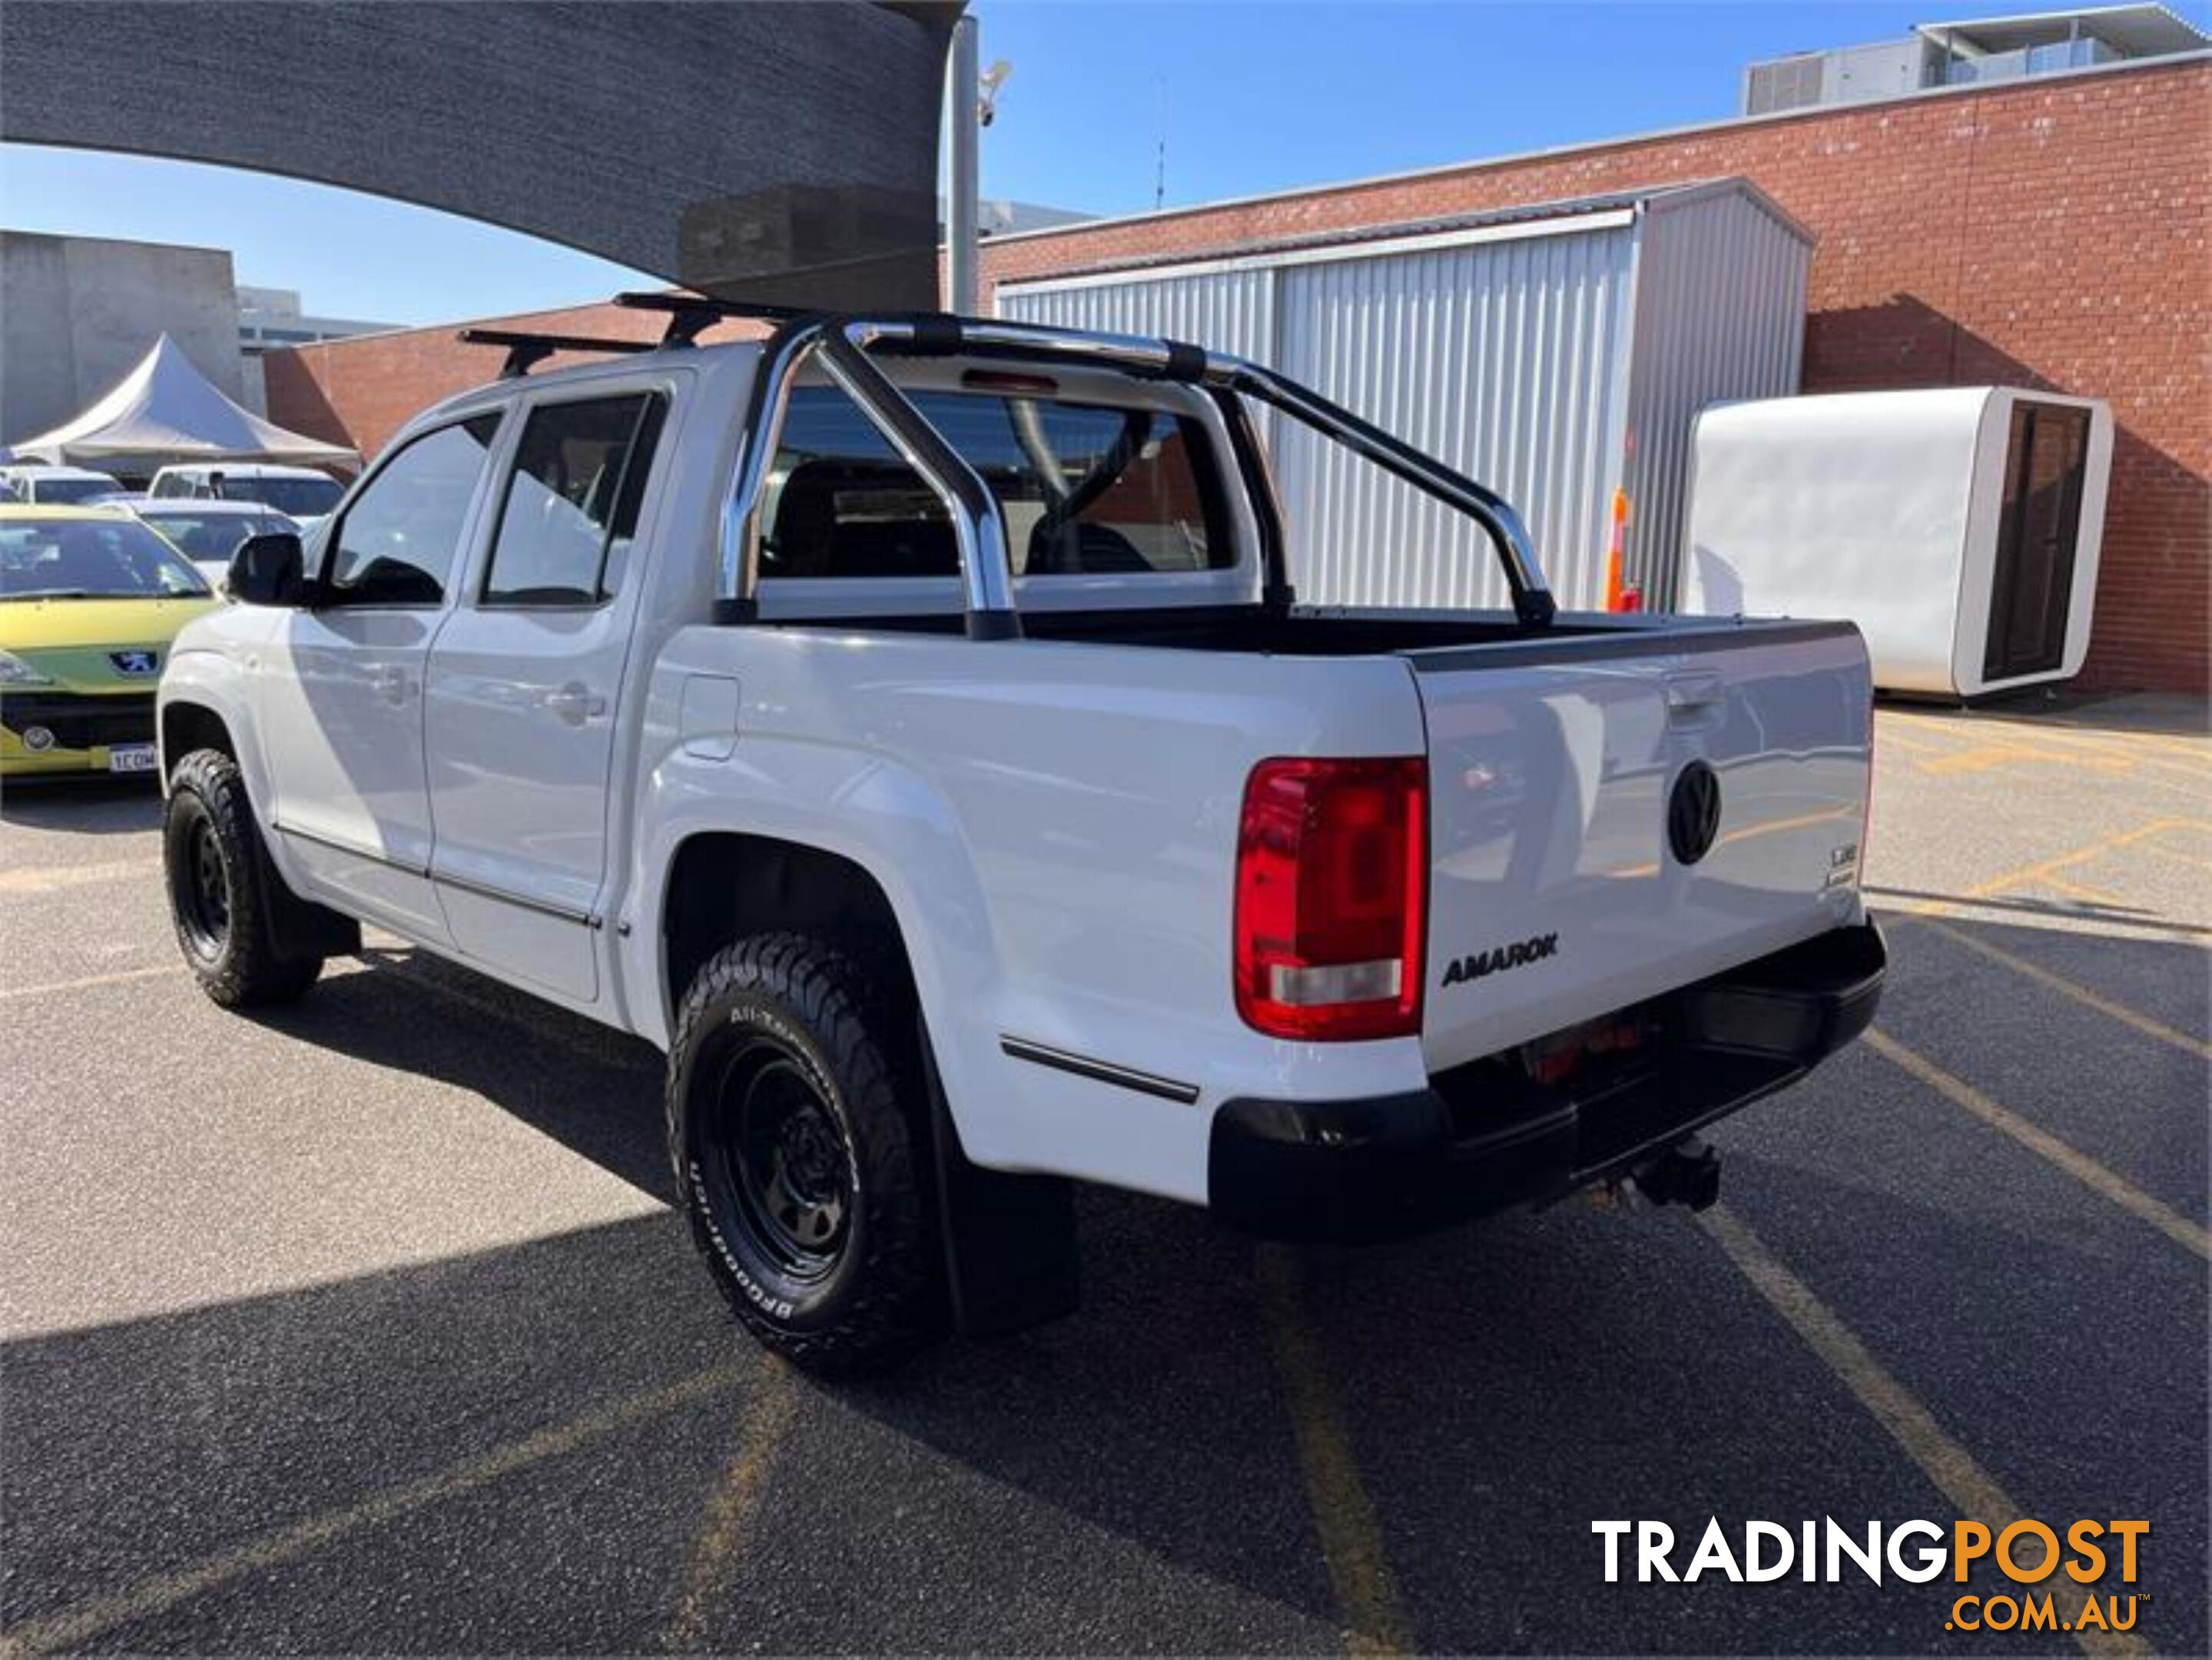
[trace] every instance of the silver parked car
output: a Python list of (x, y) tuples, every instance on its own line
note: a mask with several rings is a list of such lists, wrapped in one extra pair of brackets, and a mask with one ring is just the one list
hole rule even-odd
[(290, 517), (258, 502), (212, 500), (136, 498), (128, 503), (131, 509), (180, 551), (220, 593), (223, 593), (231, 559), (240, 544), (251, 536), (272, 532), (301, 534), (301, 526)]

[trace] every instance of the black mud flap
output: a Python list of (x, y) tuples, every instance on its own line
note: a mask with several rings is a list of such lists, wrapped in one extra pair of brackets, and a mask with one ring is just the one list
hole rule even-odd
[(952, 1328), (964, 1336), (1007, 1335), (1073, 1313), (1079, 1304), (1079, 1258), (1073, 1182), (1064, 1177), (1011, 1174), (984, 1169), (966, 1158), (924, 1033), (923, 1049), (930, 1102), (938, 1207)]
[(285, 882), (267, 850), (266, 832), (257, 823), (253, 852), (265, 900), (262, 921), (266, 941), (278, 958), (291, 960), (358, 955), (363, 947), (359, 921), (295, 894)]

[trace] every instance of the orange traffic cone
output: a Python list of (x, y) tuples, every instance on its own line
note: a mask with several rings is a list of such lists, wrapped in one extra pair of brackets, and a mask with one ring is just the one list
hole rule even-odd
[(1611, 501), (1611, 528), (1607, 558), (1604, 607), (1607, 612), (1638, 611), (1643, 608), (1640, 587), (1626, 583), (1625, 569), (1625, 542), (1629, 517), (1629, 503), (1625, 489), (1616, 489)]

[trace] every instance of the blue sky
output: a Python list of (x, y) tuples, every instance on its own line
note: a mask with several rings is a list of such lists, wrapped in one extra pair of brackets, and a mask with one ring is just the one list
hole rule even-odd
[[(1487, 4), (1043, 3), (1043, 0), (980, 0), (982, 57), (1013, 65), (983, 148), (984, 192), (1097, 212), (1139, 211), (1152, 205), (1156, 143), (1164, 137), (1169, 206), (1722, 119), (1735, 113), (1746, 63), (1790, 51), (1897, 37), (1918, 21), (2039, 9), (2045, 0), (1968, 3), (1952, 13), (1934, 3)], [(240, 282), (302, 289), (311, 311), (400, 322), (428, 322), (592, 300), (635, 278), (592, 258), (449, 216), (325, 187), (180, 163), (0, 145), (0, 222), (13, 228), (182, 242), (231, 248)], [(2176, 6), (2202, 25), (2206, 6)]]

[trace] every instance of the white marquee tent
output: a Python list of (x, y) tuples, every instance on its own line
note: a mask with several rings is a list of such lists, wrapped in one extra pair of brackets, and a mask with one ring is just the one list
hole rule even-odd
[(12, 444), (15, 457), (64, 465), (137, 464), (127, 471), (150, 472), (162, 465), (191, 461), (248, 460), (359, 466), (358, 453), (274, 425), (234, 403), (205, 377), (165, 332), (141, 362), (117, 386), (80, 416), (42, 435)]

